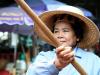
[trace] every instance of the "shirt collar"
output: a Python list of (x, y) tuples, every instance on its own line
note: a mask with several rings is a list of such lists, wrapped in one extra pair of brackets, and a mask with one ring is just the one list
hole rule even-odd
[(81, 48), (75, 47), (74, 50), (75, 56), (76, 58), (80, 58), (81, 60), (83, 53), (82, 55), (83, 51)]

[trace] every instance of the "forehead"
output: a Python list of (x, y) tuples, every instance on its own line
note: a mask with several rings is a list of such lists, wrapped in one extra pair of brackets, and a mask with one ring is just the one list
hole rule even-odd
[(62, 27), (71, 28), (72, 27), (70, 23), (69, 22), (61, 21), (62, 22), (57, 22), (54, 27), (54, 28), (57, 27)]

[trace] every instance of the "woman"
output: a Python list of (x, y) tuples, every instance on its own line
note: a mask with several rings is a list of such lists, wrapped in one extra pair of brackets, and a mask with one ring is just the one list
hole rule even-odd
[[(40, 52), (36, 58), (34, 63), (30, 66), (26, 74), (27, 75), (80, 75), (77, 71), (70, 63), (75, 59), (82, 67), (87, 73), (89, 75), (100, 75), (100, 58), (94, 54), (90, 52), (85, 51), (84, 49), (88, 48), (94, 45), (99, 38), (99, 31), (95, 24), (89, 19), (83, 15), (82, 11), (75, 7), (71, 6), (66, 6), (68, 7), (62, 7), (56, 10), (45, 12), (44, 13), (40, 15), (40, 17), (42, 20), (48, 27), (53, 33), (53, 34), (59, 41), (61, 45), (53, 50), (54, 51), (50, 51), (44, 52), (45, 51)], [(35, 23), (35, 29), (39, 36), (42, 33), (38, 26)], [(49, 43), (48, 40), (45, 39), (45, 41)], [(44, 38), (41, 36), (40, 36), (40, 37)]]

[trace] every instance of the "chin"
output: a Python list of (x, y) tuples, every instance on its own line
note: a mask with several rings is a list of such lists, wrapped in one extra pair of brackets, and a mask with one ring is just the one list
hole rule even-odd
[(65, 43), (61, 43), (61, 45), (65, 46), (69, 46), (69, 45)]

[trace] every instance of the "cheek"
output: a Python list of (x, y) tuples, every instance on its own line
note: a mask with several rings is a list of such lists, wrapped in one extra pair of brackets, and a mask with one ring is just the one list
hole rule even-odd
[(54, 34), (53, 32), (54, 37), (56, 37), (57, 39), (58, 35), (59, 34)]
[(75, 35), (73, 34), (66, 34), (65, 38), (67, 42), (72, 43), (70, 44), (74, 44), (75, 43), (76, 45), (76, 39), (77, 39)]
[(75, 35), (71, 33), (68, 33), (63, 36), (67, 39), (72, 39), (77, 36), (75, 36)]

